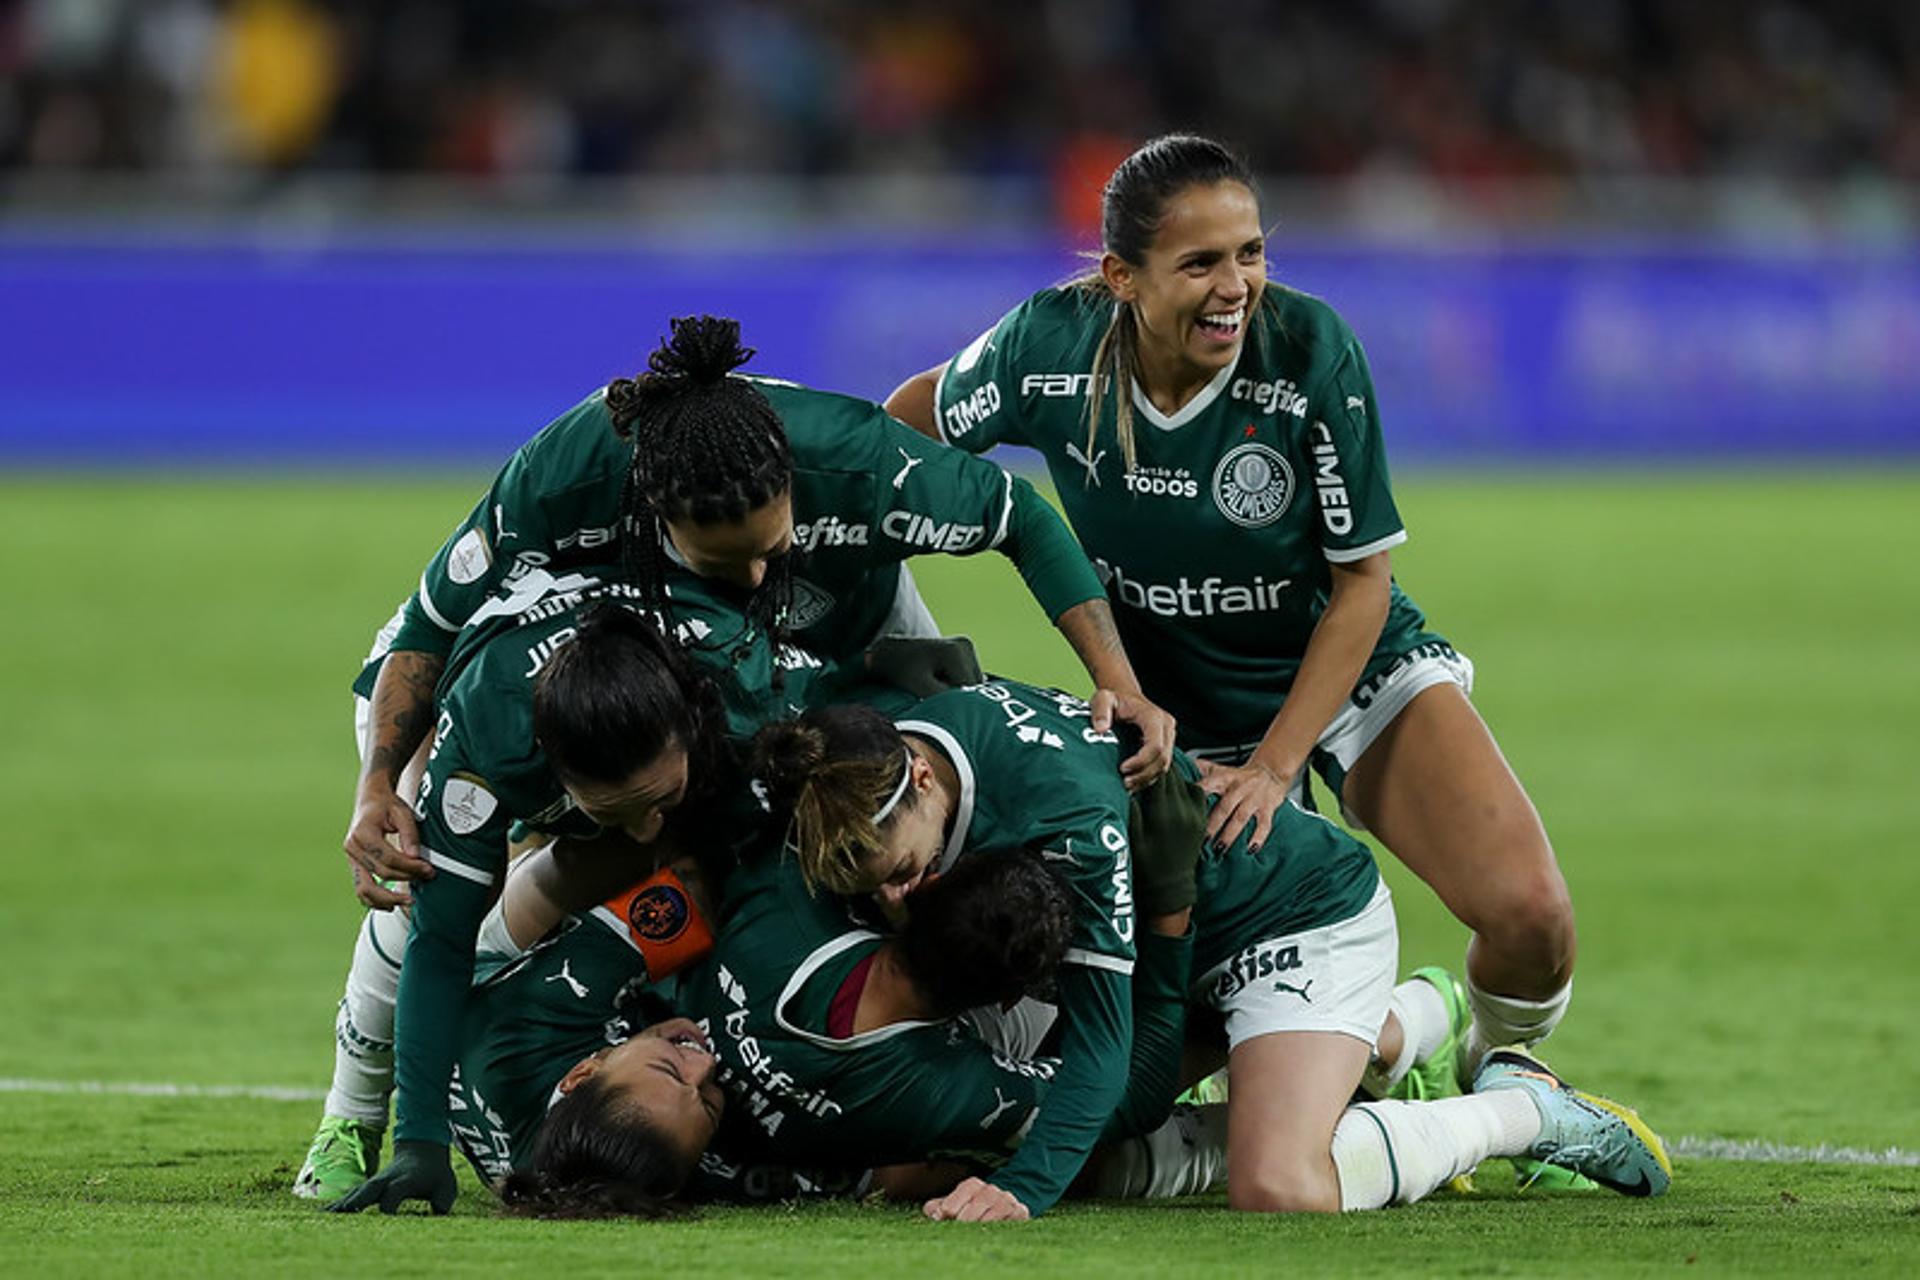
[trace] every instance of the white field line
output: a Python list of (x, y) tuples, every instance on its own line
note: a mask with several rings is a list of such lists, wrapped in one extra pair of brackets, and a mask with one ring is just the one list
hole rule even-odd
[[(1893, 1147), (1869, 1150), (1823, 1143), (1812, 1147), (1757, 1140), (1741, 1140), (1689, 1135), (1667, 1141), (1669, 1153), (1680, 1158), (1724, 1161), (1903, 1167), (1920, 1167), (1920, 1153)], [(311, 1102), (324, 1101), (326, 1090), (285, 1086), (202, 1085), (167, 1083), (76, 1081), (0, 1078), (0, 1092), (73, 1095), (89, 1094), (175, 1098), (237, 1098), (272, 1101)]]
[(1667, 1143), (1670, 1154), (1684, 1158), (1729, 1161), (1908, 1167), (1920, 1167), (1920, 1153), (1893, 1147), (1871, 1150), (1822, 1143), (1813, 1147), (1782, 1144), (1763, 1140), (1736, 1140), (1712, 1137), (1683, 1136)]
[(325, 1100), (326, 1090), (283, 1086), (203, 1085), (163, 1083), (77, 1081), (0, 1078), (0, 1093), (83, 1094), (182, 1098), (238, 1098), (258, 1100), (314, 1102)]

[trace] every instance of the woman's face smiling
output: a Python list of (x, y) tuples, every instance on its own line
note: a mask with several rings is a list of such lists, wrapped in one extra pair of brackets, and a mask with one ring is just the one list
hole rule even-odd
[[(1257, 200), (1251, 190), (1237, 181), (1185, 188), (1167, 202), (1160, 228), (1142, 263), (1130, 264), (1110, 252), (1103, 257), (1102, 271), (1116, 296), (1134, 308), (1141, 332), (1141, 356), (1150, 382), (1147, 392), (1189, 390), (1188, 385), (1206, 381), (1238, 359), (1249, 321), (1266, 285), (1266, 261)], [(1177, 385), (1159, 386), (1163, 378)]]

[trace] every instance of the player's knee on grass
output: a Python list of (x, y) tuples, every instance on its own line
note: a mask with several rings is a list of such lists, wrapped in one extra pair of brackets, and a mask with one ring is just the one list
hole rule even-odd
[(1237, 1211), (1268, 1213), (1336, 1213), (1342, 1208), (1338, 1176), (1329, 1151), (1322, 1150), (1310, 1153), (1267, 1152), (1243, 1162), (1231, 1160), (1227, 1189), (1229, 1206)]

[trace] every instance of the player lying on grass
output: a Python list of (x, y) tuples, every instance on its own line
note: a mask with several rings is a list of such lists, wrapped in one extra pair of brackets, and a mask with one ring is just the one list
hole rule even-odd
[(947, 363), (909, 380), (888, 400), (889, 411), (928, 434), (974, 453), (1008, 441), (1040, 450), (1074, 529), (1100, 571), (1146, 692), (1178, 716), (1181, 746), (1212, 761), (1204, 785), (1222, 797), (1212, 822), (1223, 843), (1250, 826), (1257, 844), (1312, 765), (1355, 821), (1379, 837), (1474, 932), (1465, 967), (1473, 1018), (1469, 1057), (1491, 1046), (1544, 1039), (1566, 1011), (1576, 951), (1571, 900), (1537, 812), (1469, 700), (1474, 667), (1438, 635), (1392, 579), (1388, 552), (1407, 537), (1389, 483), (1377, 398), (1359, 340), (1325, 302), (1268, 281), (1265, 230), (1250, 170), (1224, 145), (1178, 134), (1149, 141), (1118, 167), (1104, 189), (1099, 271), (1033, 295)]
[[(421, 786), (420, 815), (425, 848), (444, 874), (417, 885), (395, 998), (394, 1049), (398, 1092), (393, 1164), (335, 1206), (344, 1209), (424, 1197), (442, 1212), (453, 1196), (446, 1099), (479, 930), (507, 864), (509, 829), (520, 818), (546, 829), (600, 835), (594, 850), (631, 880), (654, 867), (656, 846), (670, 823), (704, 822), (725, 777), (718, 696), (650, 620), (619, 604), (584, 605), (578, 594), (563, 594), (538, 607), (480, 619), (455, 649), (440, 696), (434, 745)], [(378, 1131), (361, 1148), (367, 1166), (377, 1158)], [(349, 990), (375, 1004), (384, 992), (357, 992)], [(761, 631), (760, 665), (771, 661)]]
[[(977, 1007), (998, 1008), (1042, 988), (1059, 964), (1071, 925), (1066, 888), (1036, 858), (1017, 853), (978, 859), (915, 896), (913, 917), (898, 935), (866, 928), (845, 901), (808, 892), (791, 860), (776, 856), (749, 859), (727, 884), (726, 922), (713, 952), (670, 985), (648, 984), (625, 918), (603, 910), (572, 917), (476, 988), (454, 1094), (455, 1133), (481, 1174), (525, 1210), (553, 1216), (658, 1212), (682, 1186), (690, 1198), (772, 1199), (795, 1193), (910, 1188), (1003, 1158), (1030, 1121), (1055, 1065), (1001, 1053), (958, 1014)], [(515, 872), (500, 910), (509, 936), (536, 926), (551, 904), (527, 892), (543, 849)], [(1153, 956), (1171, 966), (1150, 1003), (1176, 1013), (1191, 943), (1175, 937)], [(1180, 1047), (1177, 1016), (1170, 1016), (1155, 1078), (1141, 1087), (1155, 1097), (1169, 1094)], [(639, 1045), (625, 1038), (643, 1023), (654, 1023)], [(665, 1021), (680, 1010), (700, 1021)], [(938, 1156), (948, 1169), (922, 1167)]]
[[(1348, 1111), (1385, 1026), (1389, 1029), (1378, 1069), (1391, 1077), (1459, 1035), (1445, 1002), (1392, 998), (1398, 939), (1389, 895), (1365, 845), (1289, 803), (1257, 850), (1244, 830), (1226, 849), (1213, 842), (1199, 858), (1195, 998), (1224, 1014), (1230, 1047), (1229, 1196), (1236, 1207), (1271, 1211), (1377, 1207), (1418, 1198), (1492, 1154), (1526, 1154), (1572, 1166), (1617, 1189), (1644, 1194), (1664, 1189), (1669, 1167), (1658, 1141), (1627, 1109), (1565, 1089), (1541, 1068), (1492, 1059), (1475, 1082), (1488, 1095), (1418, 1103), (1390, 1101)], [(918, 884), (987, 849), (1031, 848), (1064, 873), (1075, 888), (1075, 944), (1060, 980), (1061, 1072), (1025, 1143), (1004, 1168), (926, 1204), (930, 1217), (1020, 1218), (1045, 1210), (1072, 1181), (1125, 1083), (1127, 986), (1117, 978), (1133, 949), (1132, 889), (1124, 793), (1111, 768), (1112, 740), (1087, 726), (1084, 705), (1064, 695), (1007, 681), (993, 681), (926, 699), (895, 725), (868, 708), (827, 708), (802, 718), (819, 741), (779, 787), (794, 796), (796, 856), (813, 882), (840, 893), (877, 892), (896, 907)], [(1174, 771), (1190, 781), (1198, 770), (1178, 752)]]

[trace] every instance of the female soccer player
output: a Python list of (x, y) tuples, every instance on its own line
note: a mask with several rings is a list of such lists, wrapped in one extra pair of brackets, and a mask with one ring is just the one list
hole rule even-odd
[[(1018, 1141), (1047, 1088), (1054, 1064), (998, 1052), (958, 1015), (1028, 996), (1052, 978), (1071, 929), (1066, 887), (1030, 854), (979, 858), (915, 895), (915, 910), (903, 931), (888, 936), (858, 925), (843, 901), (807, 890), (793, 862), (778, 855), (749, 859), (726, 884), (725, 926), (708, 955), (666, 991), (647, 984), (625, 921), (599, 910), (574, 917), (477, 985), (454, 1090), (455, 1134), (483, 1176), (528, 1211), (565, 1216), (611, 1211), (650, 1214), (682, 1187), (696, 1198), (754, 1199), (867, 1186), (868, 1171), (884, 1169), (875, 1185), (891, 1189), (939, 1175), (926, 1161), (998, 1160)], [(1163, 939), (1153, 958), (1173, 962), (1157, 999), (1177, 1011), (1191, 940)], [(517, 868), (501, 912), (512, 917), (532, 874)], [(1141, 1090), (1170, 1093), (1171, 1070)], [(646, 1022), (651, 1044), (625, 1039)], [(1168, 1055), (1178, 1061), (1176, 1018)], [(690, 1165), (711, 1139), (711, 1157)]]
[[(1663, 1191), (1671, 1169), (1658, 1139), (1627, 1108), (1568, 1088), (1536, 1061), (1510, 1050), (1488, 1056), (1470, 1097), (1348, 1106), (1380, 1040), (1427, 1046), (1443, 1038), (1447, 1021), (1405, 1015), (1392, 999), (1398, 942), (1390, 896), (1365, 845), (1325, 820), (1285, 803), (1257, 851), (1246, 833), (1200, 854), (1193, 900), (1195, 999), (1225, 1016), (1231, 1086), (1225, 1146), (1230, 1204), (1255, 1211), (1360, 1209), (1412, 1202), (1494, 1154), (1555, 1161), (1631, 1195)], [(794, 856), (815, 883), (846, 893), (877, 891), (883, 902), (911, 909), (916, 889), (985, 850), (1026, 847), (1061, 868), (1076, 890), (1076, 945), (1061, 976), (1062, 1066), (1023, 1147), (1003, 1169), (927, 1204), (929, 1216), (1020, 1219), (1048, 1208), (1059, 1177), (1072, 1178), (1099, 1128), (1078, 1104), (1112, 1107), (1116, 1096), (1105, 1011), (1116, 989), (1108, 975), (1133, 933), (1126, 892), (1129, 879), (1143, 893), (1157, 880), (1113, 813), (1125, 801), (1097, 736), (1070, 698), (1010, 682), (994, 681), (927, 698), (895, 725), (868, 708), (828, 707), (760, 735), (787, 737), (782, 788), (795, 795)], [(1126, 1191), (1183, 1185), (1148, 1173)], [(1175, 753), (1175, 773), (1198, 775), (1183, 753)]]
[[(417, 886), (394, 995), (393, 955), (376, 965), (372, 927), (364, 934), (343, 1010), (343, 1042), (352, 1004), (393, 1002), (393, 1060), (398, 1087), (393, 1161), (334, 1206), (350, 1212), (376, 1202), (389, 1212), (407, 1199), (424, 1199), (444, 1213), (455, 1195), (449, 1157), (448, 1093), (481, 925), (507, 862), (509, 828), (515, 820), (537, 821), (543, 829), (615, 836), (631, 880), (650, 870), (650, 851), (690, 792), (719, 784), (720, 711), (708, 686), (650, 620), (619, 604), (584, 605), (577, 591), (515, 600), (471, 624), (452, 654), (437, 705), (438, 723), (421, 787), (419, 812), (425, 847), (442, 874)], [(384, 1080), (371, 1097), (345, 1096), (338, 1072), (325, 1123), (302, 1177), (316, 1197), (336, 1197), (376, 1163), (386, 1106)], [(320, 1150), (333, 1129), (346, 1151)], [(355, 1102), (376, 1113), (355, 1115)]]
[(733, 320), (680, 318), (644, 373), (595, 392), (524, 445), (425, 570), (418, 589), (383, 630), (357, 689), (369, 701), (354, 816), (344, 844), (361, 898), (371, 907), (392, 907), (405, 899), (376, 880), (428, 878), (412, 816), (395, 785), (429, 727), (431, 695), (459, 627), (504, 584), (535, 567), (556, 572), (618, 552), (646, 602), (672, 613), (671, 575), (677, 570), (751, 591), (749, 614), (823, 658), (836, 673), (856, 676), (865, 650), (881, 634), (931, 634), (935, 629), (902, 563), (915, 554), (996, 551), (1008, 556), (1088, 668), (1100, 724), (1115, 714), (1140, 728), (1144, 745), (1126, 764), (1130, 781), (1144, 784), (1164, 770), (1174, 735), (1172, 720), (1142, 697), (1098, 579), (1059, 517), (1025, 482), (990, 463), (934, 448), (869, 402), (730, 372), (750, 358)]
[(922, 700), (898, 723), (866, 706), (829, 706), (763, 732), (756, 746), (757, 770), (778, 810), (791, 812), (795, 857), (811, 885), (839, 894), (876, 893), (883, 907), (899, 914), (914, 887), (970, 856), (1012, 848), (1033, 851), (1068, 881), (1073, 893), (1073, 938), (1058, 980), (1061, 1066), (1044, 1105), (1017, 1153), (987, 1181), (971, 1177), (926, 1208), (936, 1218), (1022, 1219), (1046, 1211), (1071, 1184), (1126, 1090), (1133, 1036), (1132, 989), (1140, 903), (1166, 913), (1191, 903), (1198, 824), (1182, 849), (1130, 840), (1129, 798), (1116, 767), (1120, 750), (1114, 735), (1094, 727), (1088, 704), (1065, 693), (994, 679)]
[(1389, 488), (1376, 400), (1361, 345), (1325, 302), (1269, 282), (1260, 209), (1246, 164), (1218, 142), (1179, 134), (1150, 141), (1119, 166), (1103, 193), (1103, 252), (1097, 273), (1033, 295), (946, 364), (909, 380), (888, 400), (889, 411), (929, 435), (975, 453), (1007, 440), (1042, 451), (1073, 525), (1101, 574), (1148, 694), (1178, 717), (1182, 745), (1208, 762), (1205, 786), (1220, 797), (1209, 830), (1223, 844), (1247, 828), (1259, 845), (1311, 762), (1352, 818), (1383, 840), (1473, 931), (1466, 968), (1473, 1020), (1468, 1063), (1490, 1046), (1544, 1039), (1567, 1008), (1576, 946), (1571, 900), (1537, 813), (1468, 699), (1473, 672), (1391, 579), (1388, 552), (1406, 537)]

